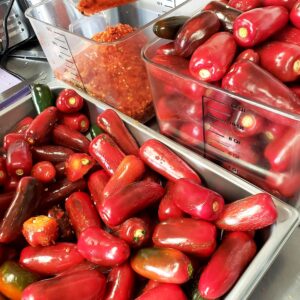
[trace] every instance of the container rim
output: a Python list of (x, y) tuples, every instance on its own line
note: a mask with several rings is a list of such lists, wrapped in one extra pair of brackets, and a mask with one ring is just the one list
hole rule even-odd
[(144, 45), (141, 51), (141, 56), (145, 63), (156, 67), (172, 75), (174, 75), (182, 79), (191, 81), (196, 84), (200, 84), (206, 88), (222, 93), (224, 93), (228, 96), (237, 100), (254, 106), (280, 115), (284, 117), (295, 121), (300, 122), (300, 115), (286, 112), (280, 110), (269, 105), (257, 102), (252, 99), (244, 97), (229, 91), (212, 85), (212, 84), (196, 79), (191, 76), (180, 73), (172, 69), (152, 61), (150, 57), (147, 55), (147, 51), (156, 44), (160, 41), (165, 40), (160, 38), (155, 38), (151, 41), (150, 41)]
[[(45, 0), (40, 3), (34, 5), (26, 9), (25, 14), (25, 15), (29, 20), (33, 19), (39, 22), (42, 22), (47, 25), (58, 29), (68, 34), (73, 35), (76, 37), (79, 37), (96, 45), (102, 45), (106, 46), (117, 45), (126, 41), (134, 36), (138, 34), (158, 21), (165, 18), (170, 14), (171, 14), (179, 8), (183, 6), (192, 1), (193, 0), (187, 0), (179, 5), (170, 10), (157, 18), (156, 18), (142, 26), (138, 28), (133, 32), (128, 34), (122, 38), (118, 40), (110, 42), (98, 42), (80, 35), (74, 33), (66, 29), (59, 27), (54, 26), (54, 25), (39, 19), (35, 17), (33, 17), (32, 12), (33, 10), (50, 2), (54, 0)], [(122, 6), (127, 5), (131, 5), (129, 4), (131, 3), (127, 4), (122, 5)], [(73, 6), (74, 5), (76, 5), (71, 1)], [(139, 1), (137, 0), (134, 2)]]

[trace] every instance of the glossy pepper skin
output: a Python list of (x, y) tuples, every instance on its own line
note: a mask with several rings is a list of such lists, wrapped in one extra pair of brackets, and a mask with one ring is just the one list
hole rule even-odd
[(115, 226), (119, 225), (127, 219), (151, 205), (155, 203), (163, 196), (164, 192), (164, 188), (155, 182), (139, 181), (140, 182), (135, 182), (127, 186), (108, 197), (104, 199), (98, 210), (103, 221), (109, 226)]
[(38, 115), (35, 118), (31, 123), (27, 129), (24, 136), (26, 141), (30, 144), (32, 145), (40, 143), (50, 134), (55, 124), (58, 120), (58, 111), (56, 107), (51, 106), (47, 108), (42, 112)]
[(281, 172), (289, 169), (296, 161), (297, 154), (300, 150), (300, 135), (297, 129), (293, 128), (289, 128), (289, 129), (285, 131), (281, 137), (268, 144), (264, 151), (264, 155), (267, 159), (271, 166), (273, 171)]
[(104, 170), (100, 170), (91, 174), (89, 178), (88, 179), (88, 188), (91, 195), (93, 201), (97, 208), (101, 205), (103, 198), (103, 191), (110, 177), (109, 176)]
[(40, 202), (42, 186), (35, 178), (27, 176), (29, 177), (24, 177), (19, 181), (15, 195), (5, 215), (2, 220), (0, 227), (0, 243), (8, 243), (13, 241), (17, 238), (21, 231), (22, 226), (24, 221), (27, 220), (38, 207)]
[(217, 1), (212, 1), (203, 9), (214, 12), (217, 16), (222, 26), (222, 29), (226, 31), (232, 32), (233, 30), (233, 24), (235, 20), (242, 12), (242, 11), (235, 9), (224, 3)]
[(261, 0), (230, 0), (228, 3), (228, 5), (234, 8), (244, 12), (261, 6)]
[(58, 125), (53, 129), (52, 136), (53, 140), (56, 145), (58, 145), (73, 149), (73, 150), (81, 152), (88, 153), (89, 146), (90, 142), (84, 135), (72, 129), (67, 126), (60, 124), (62, 125)]
[(184, 254), (178, 250), (170, 248), (143, 248), (138, 251), (131, 259), (131, 266), (135, 272), (144, 277), (161, 282), (168, 283), (182, 284), (190, 279), (193, 273), (193, 268), (190, 259)]
[(16, 141), (20, 140), (24, 140), (24, 134), (20, 133), (9, 133), (5, 135), (3, 139), (3, 148), (7, 151), (10, 145), (11, 144)]
[(39, 162), (32, 167), (31, 175), (43, 183), (47, 183), (52, 182), (55, 178), (56, 174), (56, 170), (52, 163), (48, 161), (43, 161)]
[(198, 288), (201, 296), (207, 299), (216, 299), (222, 296), (229, 291), (256, 253), (256, 246), (254, 241), (247, 233), (239, 232), (233, 232), (226, 236), (219, 247), (213, 255), (208, 264), (204, 269), (200, 277)]
[(82, 133), (87, 132), (90, 126), (90, 122), (87, 116), (81, 113), (74, 113), (72, 114), (64, 114), (61, 118), (61, 123), (69, 127), (74, 130), (78, 131)]
[(9, 260), (2, 264), (0, 268), (0, 292), (4, 295), (10, 299), (15, 300), (20, 300), (22, 297), (22, 291), (29, 285), (39, 279), (38, 276), (20, 267), (18, 263)]
[(300, 97), (300, 85), (296, 85), (298, 84), (290, 86), (289, 87), (298, 97)]
[(258, 194), (249, 196), (240, 200), (231, 203), (226, 205), (218, 220), (216, 222), (217, 227), (224, 230), (235, 231), (248, 231), (255, 230), (263, 228), (272, 224), (276, 221), (278, 213), (272, 198), (269, 194), (265, 193), (260, 193)]
[(103, 196), (105, 199), (117, 191), (136, 181), (138, 181), (143, 175), (146, 170), (146, 168), (143, 162), (139, 157), (132, 155), (126, 155), (118, 167), (105, 186), (103, 192)]
[(166, 299), (186, 300), (188, 300), (181, 288), (176, 284), (171, 284), (163, 283), (165, 284), (160, 284), (152, 289), (146, 291), (135, 300), (147, 300)]
[(10, 205), (14, 197), (15, 193), (14, 191), (10, 191), (10, 192), (1, 193), (0, 196), (0, 215), (2, 218), (7, 209)]
[[(287, 112), (295, 114), (300, 113), (300, 99), (281, 82), (266, 71), (252, 62), (247, 60), (246, 60), (235, 63), (222, 81), (222, 88), (226, 89), (232, 92), (248, 98), (253, 99), (259, 102), (281, 110)], [(261, 113), (265, 117), (275, 122), (287, 125), (290, 123), (293, 125), (293, 121), (286, 118), (275, 113), (256, 107), (254, 112)]]
[(109, 175), (113, 175), (122, 161), (125, 155), (122, 151), (109, 135), (105, 134), (101, 134), (93, 139), (90, 144), (89, 149), (90, 154)]
[(261, 6), (282, 6), (288, 9), (289, 10), (291, 10), (293, 6), (297, 0), (261, 0)]
[(161, 55), (176, 55), (175, 46), (173, 41), (171, 42), (170, 42), (166, 44), (161, 45), (156, 51), (156, 54)]
[(63, 295), (64, 300), (80, 300), (84, 299), (86, 300), (103, 299), (103, 297), (105, 290), (106, 281), (105, 276), (96, 270), (85, 270), (77, 272), (68, 274), (62, 276), (58, 276), (50, 279), (46, 279), (35, 283), (28, 286), (24, 291), (22, 295), (22, 300), (54, 300), (58, 299)]
[(74, 151), (69, 148), (61, 146), (53, 145), (44, 145), (40, 146), (36, 146), (32, 147), (32, 151), (33, 159), (37, 161), (49, 161), (53, 163), (57, 163), (66, 161), (66, 160), (69, 156), (70, 155), (74, 153)]
[(99, 114), (97, 118), (97, 123), (99, 127), (112, 137), (125, 154), (138, 155), (139, 148), (134, 138), (128, 130), (122, 120), (119, 116), (114, 110), (110, 109), (106, 109), (106, 110)]
[(93, 138), (94, 138), (104, 132), (103, 131), (103, 130), (99, 128), (100, 127), (96, 124), (92, 124), (90, 127), (90, 134), (93, 140)]
[(161, 38), (166, 39), (174, 40), (176, 38), (177, 34), (180, 29), (189, 18), (190, 17), (182, 16), (171, 16), (173, 17), (168, 17), (158, 21), (153, 25), (153, 31), (155, 35)]
[(201, 179), (199, 177), (178, 155), (173, 152), (166, 146), (160, 142), (154, 139), (150, 139), (143, 144), (140, 148), (140, 156), (145, 163), (157, 172), (166, 178), (171, 181), (181, 178), (185, 178), (190, 179), (198, 183), (201, 183)]
[(27, 129), (32, 122), (33, 120), (33, 118), (29, 117), (25, 117), (25, 118), (18, 122), (14, 127), (12, 131), (12, 132), (17, 133), (24, 134)]
[(207, 188), (201, 186), (190, 180), (186, 179), (178, 179), (175, 183), (170, 192), (171, 192), (174, 203), (183, 211), (195, 218), (209, 221), (213, 221), (217, 219), (222, 211), (224, 207), (224, 200), (222, 196), (215, 192)]
[(245, 60), (243, 59), (249, 60), (257, 64), (259, 64), (260, 60), (260, 57), (258, 52), (252, 49), (247, 49), (243, 51), (238, 55), (236, 61)]
[(33, 84), (31, 90), (32, 100), (34, 104), (36, 110), (38, 114), (39, 114), (47, 108), (51, 106), (54, 106), (54, 98), (52, 94), (51, 90), (47, 85), (43, 84)]
[(300, 2), (298, 1), (296, 1), (290, 13), (290, 20), (293, 25), (299, 29), (300, 29)]
[(152, 238), (154, 245), (158, 247), (167, 247), (177, 249), (185, 253), (195, 255), (201, 257), (209, 257), (214, 251), (216, 247), (216, 227), (212, 224), (208, 222), (200, 220), (196, 220), (191, 218), (178, 218), (174, 219), (169, 219), (156, 225)]
[(119, 238), (114, 236), (103, 230), (97, 227), (90, 227), (81, 233), (77, 243), (78, 249), (82, 256), (88, 260), (96, 264), (106, 267), (111, 267), (115, 266), (120, 265), (126, 261), (130, 255), (130, 251), (129, 247), (126, 242)]
[(245, 12), (236, 19), (234, 23), (233, 34), (238, 44), (243, 47), (249, 48), (254, 46), (264, 41), (281, 29), (288, 23), (288, 19), (289, 17), (287, 9), (281, 6), (269, 6), (271, 7), (256, 8), (250, 11)]
[(128, 300), (132, 299), (134, 289), (135, 279), (135, 275), (129, 263), (125, 263), (121, 265), (114, 267), (110, 272), (108, 276), (105, 295), (103, 299), (106, 300)]
[(66, 89), (62, 91), (61, 91), (57, 99), (56, 100), (56, 105), (57, 109), (61, 112), (68, 113), (73, 113), (77, 112), (83, 108), (84, 102), (83, 98), (75, 91), (71, 89)]
[(300, 78), (300, 46), (283, 42), (274, 41), (268, 43), (262, 47), (259, 51), (260, 59), (260, 65), (265, 69), (271, 73), (283, 82), (291, 82), (295, 81)]
[(282, 137), (284, 134), (288, 129), (289, 128), (283, 125), (271, 122), (268, 122), (266, 125), (262, 134), (266, 141), (269, 143)]
[(199, 46), (204, 42), (212, 35), (218, 31), (220, 27), (220, 23), (215, 13), (208, 11), (202, 11), (202, 12), (186, 21), (179, 31), (176, 38), (174, 42), (175, 48), (176, 53), (181, 56), (186, 57), (190, 57), (197, 48)]
[(189, 70), (192, 76), (200, 80), (208, 82), (212, 82), (217, 81), (223, 78), (229, 67), (235, 55), (236, 49), (236, 44), (233, 37), (230, 33), (224, 32), (218, 32), (213, 35), (205, 42), (196, 49), (193, 54), (190, 61), (189, 66)]
[(274, 39), (278, 41), (285, 42), (298, 45), (299, 47), (300, 45), (300, 29), (296, 28), (297, 27), (290, 26), (288, 25), (279, 32), (274, 36)]
[(22, 230), (23, 235), (30, 246), (34, 247), (41, 246), (48, 246), (54, 244), (58, 236), (58, 231), (59, 229), (57, 221), (53, 218), (48, 217), (43, 215), (32, 217), (24, 222)]
[[(20, 257), (20, 264), (25, 268), (29, 270), (40, 274), (47, 275), (54, 275), (60, 273), (77, 265), (82, 262), (83, 262), (84, 258), (80, 254), (77, 249), (76, 244), (63, 242), (57, 244), (45, 247), (34, 247), (28, 246), (24, 248), (21, 252)], [(47, 260), (44, 258), (47, 257)]]
[(32, 156), (29, 144), (26, 141), (22, 140), (17, 140), (10, 145), (7, 151), (6, 166), (7, 171), (9, 175), (14, 176), (20, 176), (29, 175), (31, 171), (32, 165)]
[(79, 237), (80, 233), (86, 229), (90, 227), (101, 227), (100, 219), (96, 209), (91, 200), (88, 194), (83, 192), (74, 192), (66, 199), (65, 203), (65, 207), (72, 225), (76, 233), (77, 237)]

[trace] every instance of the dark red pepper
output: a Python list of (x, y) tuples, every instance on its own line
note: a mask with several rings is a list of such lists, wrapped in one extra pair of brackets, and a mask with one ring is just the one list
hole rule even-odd
[(52, 163), (48, 161), (41, 161), (43, 162), (39, 162), (32, 167), (31, 175), (43, 183), (47, 183), (52, 182), (55, 178), (56, 174), (56, 170)]
[(108, 174), (113, 175), (117, 169), (119, 165), (125, 156), (125, 155), (118, 146), (112, 139), (109, 135), (105, 134), (101, 134), (93, 139), (90, 144), (89, 151), (90, 155), (103, 167)]
[(299, 29), (300, 29), (300, 2), (298, 1), (296, 1), (292, 9), (291, 8), (290, 16), (290, 20), (293, 25)]
[(109, 176), (104, 170), (100, 170), (91, 174), (88, 180), (88, 188), (91, 195), (93, 201), (97, 208), (101, 205), (103, 198), (103, 192), (104, 188), (109, 180)]
[(11, 203), (15, 195), (15, 192), (13, 191), (9, 191), (11, 192), (0, 193), (0, 217), (4, 217), (3, 216), (7, 210)]
[(256, 253), (256, 245), (252, 238), (247, 233), (241, 232), (233, 232), (226, 236), (219, 247), (213, 255), (208, 264), (204, 269), (200, 277), (198, 288), (201, 296), (207, 299), (216, 299), (224, 295), (232, 287)]
[(162, 175), (166, 178), (171, 181), (181, 178), (187, 178), (192, 180), (198, 183), (201, 183), (201, 180), (197, 174), (178, 156), (162, 143), (154, 139), (150, 139), (143, 144), (140, 149), (140, 156), (144, 162), (157, 172)]
[(174, 39), (175, 50), (177, 54), (184, 57), (188, 57), (193, 54), (194, 51), (211, 36), (218, 31), (220, 27), (220, 23), (217, 16), (213, 12), (207, 11), (202, 11), (202, 12), (193, 17), (186, 21), (179, 31), (175, 40)]
[[(286, 112), (294, 114), (300, 114), (300, 100), (290, 89), (269, 73), (254, 63), (248, 60), (244, 60), (236, 63), (233, 65), (228, 73), (223, 79), (222, 84), (222, 88), (226, 89), (232, 92), (248, 98), (253, 99), (259, 102)], [(275, 113), (250, 105), (249, 108), (256, 112), (273, 121), (286, 125), (290, 124), (295, 126), (295, 121), (294, 121)]]
[(57, 125), (53, 130), (52, 134), (53, 142), (57, 145), (63, 146), (69, 148), (70, 148), (76, 151), (88, 153), (89, 146), (90, 142), (84, 135), (64, 125)]
[(11, 178), (10, 176), (6, 182), (5, 182), (4, 186), (4, 190), (7, 192), (11, 191), (15, 191), (19, 182), (21, 177), (17, 176), (11, 176)]
[(87, 132), (90, 126), (90, 122), (87, 116), (81, 113), (74, 113), (72, 114), (66, 114), (62, 115), (61, 119), (61, 123), (69, 127), (74, 130), (78, 131), (82, 133)]
[(109, 226), (115, 226), (119, 225), (127, 219), (132, 216), (158, 201), (162, 197), (164, 193), (164, 189), (158, 184), (154, 182), (139, 181), (131, 184), (118, 191), (112, 195), (103, 200), (102, 204), (98, 209), (101, 217), (104, 222)]
[(187, 300), (187, 298), (182, 290), (179, 285), (175, 284), (161, 283), (157, 286), (144, 292), (143, 294), (136, 298), (136, 300), (149, 300), (166, 299)]
[(33, 120), (33, 118), (29, 117), (25, 117), (25, 118), (18, 122), (13, 129), (12, 132), (23, 134), (24, 134), (27, 129), (32, 122)]
[(268, 43), (262, 47), (259, 51), (260, 59), (260, 65), (265, 69), (271, 73), (283, 82), (290, 82), (295, 81), (300, 78), (300, 46), (283, 42), (274, 41)]
[(27, 129), (24, 136), (26, 141), (30, 144), (32, 145), (40, 143), (50, 134), (53, 128), (53, 127), (58, 120), (58, 112), (57, 108), (52, 106), (47, 108), (38, 115), (35, 118), (31, 123)]
[(213, 35), (205, 42), (196, 49), (193, 54), (190, 61), (189, 66), (189, 70), (192, 76), (193, 76), (197, 79), (202, 80), (208, 82), (212, 82), (217, 81), (223, 78), (229, 67), (235, 55), (236, 49), (236, 44), (233, 37), (230, 33), (224, 32), (218, 32)]
[(54, 165), (56, 172), (56, 177), (59, 178), (65, 177), (65, 162), (60, 162)]
[(135, 275), (129, 263), (125, 263), (121, 265), (114, 267), (110, 272), (107, 279), (106, 291), (103, 300), (128, 300), (132, 299), (134, 289), (135, 279)]
[(300, 45), (300, 29), (296, 28), (292, 26), (286, 26), (286, 27), (276, 34), (274, 37), (275, 40), (289, 43), (298, 45), (299, 47)]
[(20, 176), (29, 175), (31, 171), (32, 167), (32, 156), (29, 144), (26, 141), (22, 140), (18, 140), (10, 144), (10, 145), (7, 151), (6, 166), (7, 171), (9, 175), (14, 176)]
[(68, 148), (62, 146), (50, 145), (44, 145), (42, 146), (36, 146), (32, 147), (32, 151), (33, 159), (37, 161), (49, 161), (53, 163), (65, 162), (66, 160), (69, 156), (70, 155), (74, 153), (74, 151)]
[(74, 192), (66, 199), (65, 203), (65, 207), (73, 227), (78, 238), (80, 234), (86, 229), (90, 227), (100, 227), (100, 219), (97, 211), (90, 198), (88, 194), (83, 192)]
[(238, 55), (236, 61), (244, 60), (243, 59), (249, 60), (257, 64), (259, 64), (260, 60), (260, 57), (258, 52), (252, 49), (247, 49), (243, 51)]
[(261, 0), (229, 0), (228, 5), (232, 7), (241, 11), (247, 11), (261, 6)]
[(0, 227), (0, 243), (8, 243), (16, 239), (20, 233), (24, 221), (27, 220), (38, 207), (41, 199), (41, 195), (42, 187), (40, 183), (36, 179), (32, 177), (22, 177), (18, 184), (17, 190), (13, 199), (2, 220)]
[(24, 134), (18, 133), (9, 133), (5, 135), (3, 139), (3, 148), (7, 151), (10, 145), (11, 144), (16, 141), (20, 140), (24, 140)]
[(76, 91), (70, 89), (66, 89), (62, 91), (61, 91), (56, 101), (56, 107), (57, 107), (59, 111), (66, 113), (73, 113), (78, 112), (82, 108), (84, 104), (84, 100), (83, 99)]
[(293, 85), (288, 87), (291, 89), (300, 99), (300, 85)]
[(115, 111), (111, 109), (107, 109), (99, 114), (97, 118), (97, 125), (103, 130), (111, 136), (119, 146), (125, 154), (129, 154), (138, 155), (139, 149), (137, 143), (131, 134), (126, 127), (123, 121)]
[(4, 157), (0, 157), (0, 186), (2, 186), (7, 182), (8, 178), (8, 176), (6, 168), (6, 159)]
[(161, 55), (176, 55), (175, 47), (174, 42), (169, 42), (169, 43), (161, 45), (156, 51), (156, 54)]
[(294, 4), (297, 0), (261, 0), (261, 6), (282, 6), (288, 9), (289, 10), (291, 10)]
[(264, 41), (281, 29), (285, 26), (288, 22), (289, 17), (287, 9), (281, 6), (268, 6), (270, 7), (257, 8), (243, 13), (235, 20), (234, 24), (233, 33), (236, 41), (240, 46), (248, 48), (252, 47)]

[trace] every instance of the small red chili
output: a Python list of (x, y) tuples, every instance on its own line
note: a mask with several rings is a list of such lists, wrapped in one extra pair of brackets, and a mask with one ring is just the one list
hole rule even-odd
[(44, 183), (48, 183), (54, 180), (54, 179), (56, 175), (56, 170), (54, 166), (51, 162), (47, 161), (41, 161), (34, 165), (31, 173), (33, 177)]

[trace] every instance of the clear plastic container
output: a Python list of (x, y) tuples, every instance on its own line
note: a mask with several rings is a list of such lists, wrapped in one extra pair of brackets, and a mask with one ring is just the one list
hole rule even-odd
[[(169, 41), (161, 39), (156, 39), (144, 47), (143, 54), (149, 77), (157, 119), (161, 133), (170, 137), (219, 164), (227, 169), (286, 201), (290, 201), (291, 204), (299, 204), (300, 186), (300, 116), (286, 113), (255, 101), (234, 94), (222, 89), (217, 85), (208, 84), (183, 74), (178, 71), (153, 61), (157, 49)], [(195, 14), (196, 0), (186, 3), (190, 10), (190, 15)], [(182, 15), (179, 11), (176, 15)]]
[[(79, 87), (91, 95), (112, 106), (130, 116), (142, 122), (146, 121), (154, 115), (151, 92), (144, 63), (141, 58), (141, 50), (148, 40), (154, 37), (152, 30), (153, 24), (159, 16), (158, 5), (157, 1), (143, 0), (106, 10), (90, 17), (84, 16), (78, 12), (74, 3), (66, 0), (48, 0), (30, 8), (25, 12), (31, 23), (54, 73), (57, 78), (73, 86)], [(104, 43), (98, 43), (90, 39), (94, 34), (105, 30), (106, 26), (112, 26), (119, 23), (128, 24), (136, 29), (134, 32), (117, 41)], [(164, 2), (159, 2), (160, 6)]]

